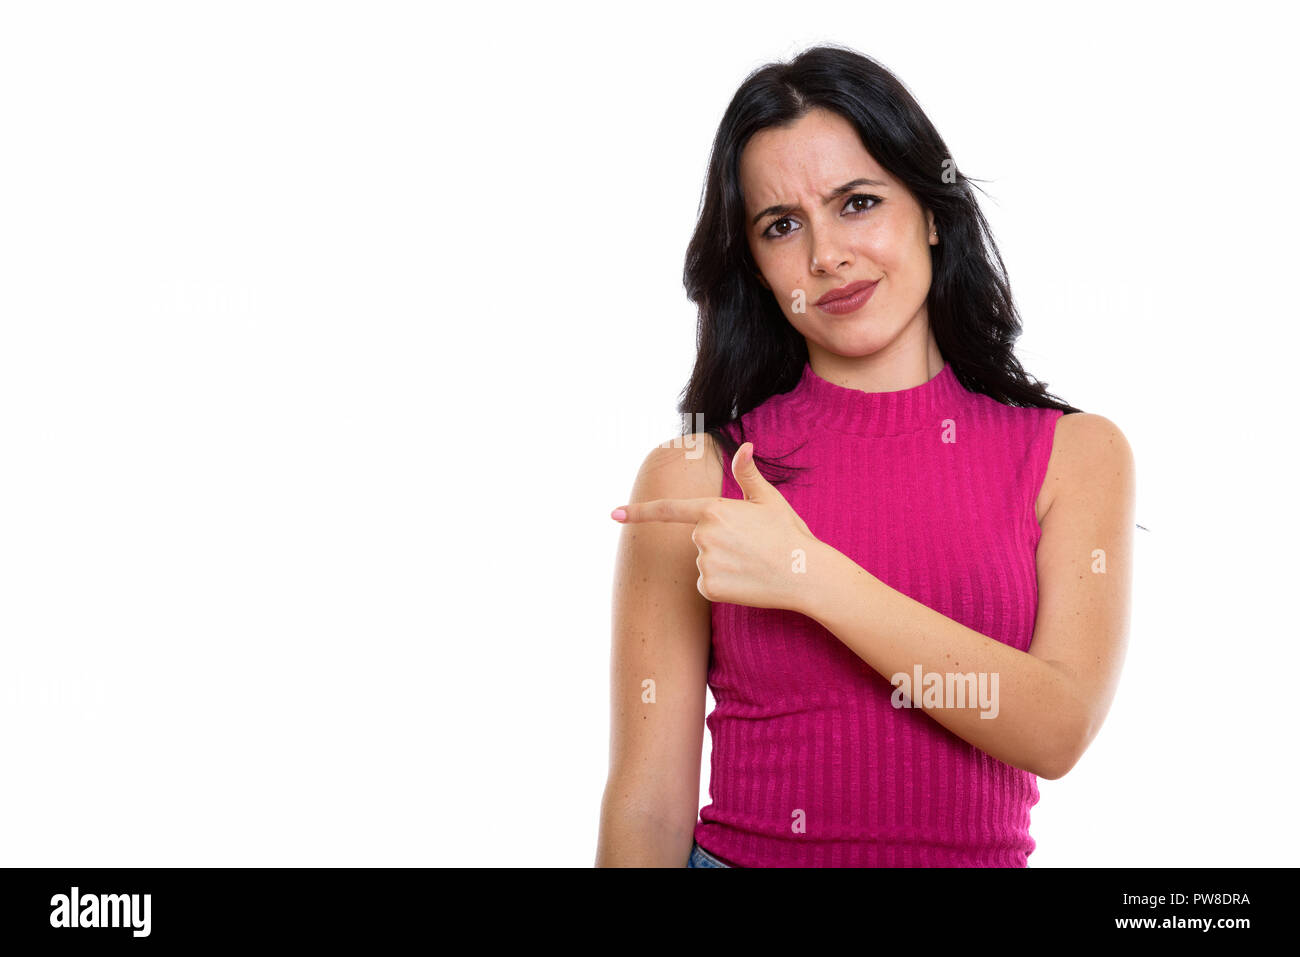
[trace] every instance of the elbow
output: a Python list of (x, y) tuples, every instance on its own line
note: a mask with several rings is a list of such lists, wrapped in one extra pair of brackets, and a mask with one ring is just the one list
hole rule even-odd
[(1057, 780), (1065, 776), (1077, 761), (1077, 757), (1065, 752), (1053, 755), (1039, 765), (1035, 771), (1037, 777), (1049, 780)]
[(1039, 777), (1051, 780), (1058, 780), (1066, 775), (1077, 763), (1086, 749), (1090, 735), (1070, 732), (1062, 734), (1054, 739), (1051, 749), (1041, 758), (1034, 773)]

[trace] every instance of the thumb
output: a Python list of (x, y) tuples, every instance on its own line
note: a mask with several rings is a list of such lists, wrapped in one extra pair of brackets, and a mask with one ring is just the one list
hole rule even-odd
[(756, 502), (764, 502), (780, 496), (776, 489), (761, 475), (753, 460), (754, 447), (752, 442), (747, 442), (739, 447), (733, 459), (732, 466), (733, 475), (746, 500)]

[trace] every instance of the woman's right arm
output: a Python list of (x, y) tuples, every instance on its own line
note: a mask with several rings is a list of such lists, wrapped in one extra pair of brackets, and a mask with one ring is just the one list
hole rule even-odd
[[(602, 803), (596, 866), (686, 866), (698, 813), (707, 674), (711, 637), (711, 603), (698, 592), (697, 548), (691, 539), (693, 524), (649, 523), (622, 527), (615, 568), (612, 623), (610, 766)], [(661, 447), (650, 451), (638, 473), (628, 503), (664, 498), (720, 497), (723, 466), (708, 435), (694, 435), (695, 448)], [(653, 703), (647, 700), (646, 679), (653, 681)]]

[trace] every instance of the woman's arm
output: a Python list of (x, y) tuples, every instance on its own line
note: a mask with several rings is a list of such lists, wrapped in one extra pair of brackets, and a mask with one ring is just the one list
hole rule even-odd
[(996, 758), (1050, 780), (1069, 772), (1098, 732), (1114, 696), (1125, 651), (1129, 624), (1136, 480), (1132, 451), (1121, 431), (1105, 417), (1078, 412), (1058, 419), (1048, 471), (1050, 501), (1037, 551), (1038, 603), (1034, 637), (1026, 653), (977, 632), (889, 587), (834, 548), (821, 542), (807, 560), (808, 589), (799, 611), (819, 622), (879, 673), (892, 680), (897, 673), (969, 673), (997, 674), (997, 714), (983, 719), (980, 708), (926, 707), (919, 689), (912, 689), (912, 700), (945, 728)]
[[(626, 526), (622, 529), (615, 569), (612, 622), (610, 767), (602, 804), (596, 866), (686, 866), (698, 813), (706, 682), (711, 639), (711, 603), (697, 590), (697, 552), (690, 525), (664, 523)], [(694, 447), (659, 447), (650, 452), (639, 471), (629, 501), (636, 502), (659, 498), (720, 496), (723, 470), (713, 443), (707, 436), (691, 436)]]

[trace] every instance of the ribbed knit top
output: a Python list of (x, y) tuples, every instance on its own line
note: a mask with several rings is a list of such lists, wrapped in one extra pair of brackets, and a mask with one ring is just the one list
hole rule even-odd
[[(1029, 833), (1030, 809), (1040, 799), (1035, 775), (997, 760), (949, 731), (921, 709), (893, 707), (893, 686), (818, 622), (793, 611), (714, 602), (708, 681), (717, 705), (707, 718), (712, 740), (710, 803), (701, 809), (694, 835), (701, 847), (732, 866), (1025, 866), (1035, 844)], [(794, 390), (771, 397), (744, 417), (745, 435), (759, 455), (806, 468), (777, 488), (819, 539), (846, 555), (888, 586), (989, 637), (1024, 651), (1031, 642), (1037, 607), (1036, 550), (1041, 532), (1035, 513), (1060, 410), (1012, 407), (964, 389), (947, 363), (933, 379), (913, 388), (873, 394), (822, 380), (807, 363)], [(725, 468), (722, 496), (743, 499), (729, 468)]]

